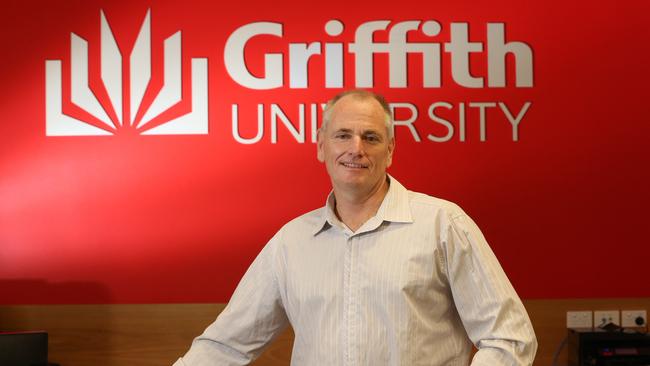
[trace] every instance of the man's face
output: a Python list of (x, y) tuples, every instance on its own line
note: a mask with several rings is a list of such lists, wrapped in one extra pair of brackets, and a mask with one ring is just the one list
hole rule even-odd
[(330, 120), (325, 131), (321, 130), (318, 135), (318, 160), (325, 163), (329, 175), (335, 188), (355, 191), (364, 194), (377, 187), (385, 177), (386, 169), (391, 165), (394, 146), (394, 138), (389, 139), (385, 121), (384, 111), (380, 104), (372, 98), (363, 98), (353, 95), (349, 95), (342, 98), (332, 107)]

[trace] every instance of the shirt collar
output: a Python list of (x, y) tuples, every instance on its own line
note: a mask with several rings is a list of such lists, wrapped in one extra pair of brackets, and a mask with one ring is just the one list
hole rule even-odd
[[(409, 201), (409, 192), (404, 186), (391, 176), (387, 175), (389, 183), (389, 189), (380, 206), (375, 216), (367, 221), (376, 221), (378, 226), (384, 221), (392, 222), (409, 223), (413, 223)], [(322, 214), (313, 231), (313, 235), (316, 235), (322, 231), (327, 229), (332, 226), (340, 225), (340, 221), (336, 216), (334, 211), (335, 199), (333, 191), (331, 191), (327, 198)]]

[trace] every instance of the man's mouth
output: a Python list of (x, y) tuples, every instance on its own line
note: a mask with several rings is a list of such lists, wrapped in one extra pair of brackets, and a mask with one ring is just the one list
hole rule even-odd
[(341, 166), (342, 165), (348, 168), (359, 169), (365, 169), (369, 167), (365, 164), (356, 163), (348, 162), (341, 162)]

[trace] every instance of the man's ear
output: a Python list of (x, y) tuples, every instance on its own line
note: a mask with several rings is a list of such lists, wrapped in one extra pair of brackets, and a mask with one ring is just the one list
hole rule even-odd
[(324, 157), (323, 144), (324, 140), (323, 133), (322, 129), (319, 129), (317, 133), (317, 158), (319, 162), (323, 163), (324, 161)]
[(388, 151), (387, 168), (391, 166), (392, 162), (393, 153), (395, 148), (395, 139), (396, 138), (392, 137), (388, 145)]

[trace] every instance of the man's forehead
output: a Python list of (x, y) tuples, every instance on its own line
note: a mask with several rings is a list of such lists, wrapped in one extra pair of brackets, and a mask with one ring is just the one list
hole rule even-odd
[(383, 108), (379, 102), (373, 98), (368, 96), (351, 95), (347, 95), (337, 101), (332, 107), (332, 113), (362, 113), (370, 115), (373, 114), (384, 114)]
[(337, 102), (332, 108), (331, 119), (332, 122), (337, 125), (351, 125), (349, 126), (364, 125), (369, 126), (375, 124), (382, 127), (384, 124), (385, 117), (383, 109), (373, 98), (367, 98), (361, 99), (357, 98), (349, 100), (345, 100), (352, 97), (346, 97)]

